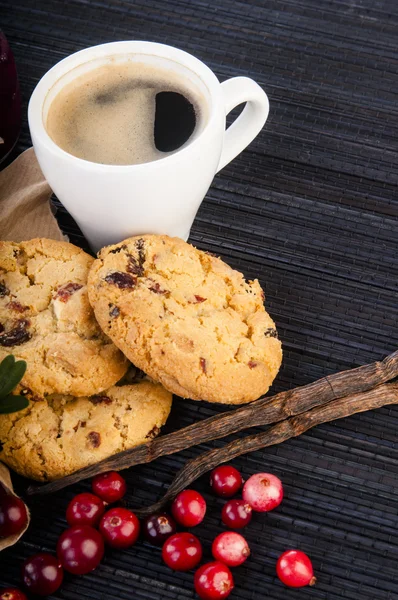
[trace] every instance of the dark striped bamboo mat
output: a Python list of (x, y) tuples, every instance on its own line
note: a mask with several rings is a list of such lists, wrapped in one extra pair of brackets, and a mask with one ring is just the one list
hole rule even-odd
[[(15, 155), (30, 145), (26, 114), (27, 101), (38, 79), (58, 60), (86, 46), (123, 39), (153, 40), (178, 46), (205, 61), (222, 80), (237, 75), (250, 75), (264, 87), (270, 97), (271, 111), (266, 127), (250, 147), (216, 177), (192, 228), (191, 243), (216, 253), (250, 278), (258, 277), (266, 292), (268, 309), (275, 319), (284, 345), (284, 364), (273, 390), (279, 391), (310, 382), (326, 374), (380, 359), (398, 347), (397, 316), (397, 187), (398, 173), (397, 64), (398, 4), (392, 0), (229, 0), (209, 2), (198, 0), (68, 0), (0, 0), (0, 24), (8, 38), (16, 58), (25, 106), (23, 130)], [(295, 440), (233, 461), (246, 477), (259, 470), (268, 470), (282, 477), (287, 495), (281, 507), (268, 515), (256, 515), (246, 532), (253, 556), (235, 572), (236, 589), (230, 599), (314, 599), (377, 600), (398, 599), (398, 407), (386, 408), (319, 427)], [(68, 600), (193, 599), (192, 573), (174, 574), (162, 564), (159, 551), (142, 542), (125, 552), (108, 552), (100, 569), (82, 578), (67, 576), (62, 589), (53, 597)], [(31, 500), (33, 523), (21, 542), (0, 555), (0, 587), (19, 583), (20, 560), (39, 550), (54, 552), (56, 539), (65, 526), (65, 506), (74, 493), (90, 488), (86, 482), (48, 498)], [(127, 471), (129, 504), (152, 504), (166, 489), (176, 471), (203, 447)], [(275, 561), (282, 550), (298, 546), (312, 557), (318, 578), (317, 586), (296, 591), (285, 589), (275, 576)], [(206, 477), (195, 485), (208, 499), (208, 517), (197, 530), (209, 559), (211, 539), (221, 530), (220, 513), (222, 503), (210, 494)], [(176, 401), (168, 428), (176, 428), (218, 412), (214, 405)], [(73, 221), (60, 206), (58, 215), (61, 226), (75, 244), (86, 245)], [(16, 480), (21, 490), (26, 482)]]

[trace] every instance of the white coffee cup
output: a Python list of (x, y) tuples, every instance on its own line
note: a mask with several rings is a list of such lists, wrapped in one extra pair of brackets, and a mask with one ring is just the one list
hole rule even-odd
[[(29, 125), (34, 148), (41, 168), (55, 194), (75, 219), (94, 251), (106, 245), (118, 242), (127, 237), (147, 233), (166, 234), (187, 239), (197, 211), (216, 173), (232, 160), (252, 141), (262, 128), (268, 116), (269, 104), (267, 96), (259, 85), (247, 77), (236, 77), (220, 83), (213, 72), (202, 62), (188, 53), (173, 47), (157, 43), (134, 41), (124, 41), (100, 45), (77, 52), (58, 63), (44, 75), (37, 85), (30, 99), (28, 111)], [(46, 131), (45, 123), (51, 102), (62, 88), (76, 77), (107, 62), (131, 60), (170, 69), (185, 78), (199, 90), (207, 105), (208, 119), (202, 131), (176, 152), (158, 160), (142, 164), (124, 165), (103, 165), (78, 158), (66, 152), (54, 143)], [(235, 106), (247, 102), (243, 112), (226, 131), (226, 116)]]

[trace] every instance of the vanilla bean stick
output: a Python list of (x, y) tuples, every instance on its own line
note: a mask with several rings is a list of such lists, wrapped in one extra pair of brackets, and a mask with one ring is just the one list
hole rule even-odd
[(353, 414), (379, 408), (385, 405), (398, 403), (398, 383), (385, 384), (363, 393), (352, 394), (285, 420), (271, 427), (267, 431), (236, 440), (222, 447), (204, 453), (195, 458), (188, 461), (182, 469), (178, 472), (165, 495), (156, 503), (150, 507), (133, 509), (137, 516), (143, 517), (155, 513), (160, 510), (180, 492), (202, 475), (220, 464), (227, 462), (243, 454), (281, 443), (291, 438), (296, 437), (319, 424), (343, 418)]
[(381, 361), (372, 363), (364, 366), (330, 375), (310, 384), (280, 393), (272, 397), (265, 397), (227, 413), (222, 413), (163, 436), (134, 448), (114, 455), (100, 462), (80, 470), (66, 477), (42, 486), (32, 486), (27, 490), (30, 495), (51, 493), (82, 480), (110, 470), (122, 470), (135, 465), (148, 463), (162, 456), (174, 454), (190, 447), (221, 438), (248, 428), (275, 423), (347, 395), (366, 391), (391, 380), (398, 376), (398, 350)]

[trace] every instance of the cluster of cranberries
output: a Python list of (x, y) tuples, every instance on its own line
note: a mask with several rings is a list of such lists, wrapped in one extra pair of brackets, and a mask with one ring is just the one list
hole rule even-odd
[[(92, 493), (82, 493), (73, 498), (67, 508), (66, 517), (69, 527), (58, 539), (56, 556), (45, 553), (36, 554), (25, 561), (22, 568), (22, 579), (27, 590), (35, 595), (46, 596), (54, 593), (62, 583), (64, 570), (77, 575), (83, 575), (95, 569), (103, 557), (105, 544), (118, 549), (128, 548), (138, 540), (141, 525), (135, 514), (126, 508), (116, 507), (106, 510), (107, 506), (122, 499), (126, 491), (125, 480), (115, 471), (96, 476), (92, 483)], [(166, 565), (176, 571), (186, 571), (197, 568), (201, 560), (203, 552), (201, 542), (194, 534), (187, 532), (177, 532), (177, 524), (187, 528), (194, 527), (203, 521), (206, 511), (206, 503), (202, 495), (190, 488), (178, 493), (171, 506), (171, 515), (164, 513), (152, 515), (143, 522), (143, 533), (148, 542), (162, 547), (162, 558)], [(240, 474), (233, 466), (220, 466), (212, 472), (210, 482), (213, 492), (224, 498), (230, 498), (242, 489), (242, 499), (229, 499), (222, 509), (222, 522), (232, 529), (239, 529), (248, 524), (252, 517), (252, 511), (267, 512), (277, 507), (282, 502), (283, 494), (282, 482), (275, 476), (267, 473), (258, 473), (252, 476), (244, 483)], [(238, 567), (250, 556), (249, 546), (244, 537), (235, 531), (225, 531), (215, 538), (212, 545), (213, 561), (199, 567), (194, 576), (195, 591), (202, 600), (220, 600), (228, 597), (235, 585), (230, 567)], [(301, 587), (315, 583), (311, 561), (302, 551), (288, 550), (279, 557), (276, 567), (278, 578), (289, 587)], [(0, 498), (0, 536), (10, 535), (23, 528), (27, 517), (24, 504), (17, 499), (4, 496)], [(13, 588), (0, 591), (0, 600), (26, 600), (25, 593)]]
[[(66, 517), (69, 528), (62, 533), (57, 543), (56, 556), (46, 553), (39, 553), (27, 559), (22, 565), (22, 578), (25, 588), (32, 594), (39, 596), (47, 596), (53, 594), (60, 586), (63, 580), (64, 570), (74, 574), (81, 575), (88, 573), (98, 566), (104, 554), (104, 542), (115, 548), (125, 548), (133, 544), (138, 538), (140, 526), (138, 519), (132, 512), (122, 508), (113, 508), (105, 512), (106, 505), (120, 500), (126, 492), (126, 481), (115, 471), (95, 477), (92, 483), (93, 493), (82, 493), (73, 498), (67, 508)], [(21, 530), (26, 523), (27, 516), (25, 506), (22, 501), (11, 496), (4, 497), (0, 491), (0, 536), (7, 536)], [(0, 600), (26, 600), (26, 594), (15, 588), (0, 590)]]

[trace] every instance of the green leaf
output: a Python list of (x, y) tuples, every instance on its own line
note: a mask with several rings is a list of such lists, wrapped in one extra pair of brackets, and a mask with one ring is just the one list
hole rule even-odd
[(9, 395), (0, 400), (0, 414), (7, 414), (16, 412), (25, 409), (29, 405), (29, 401), (26, 397), (18, 395)]
[[(9, 370), (7, 375), (4, 376), (0, 383), (0, 399), (6, 397), (17, 385), (21, 380), (26, 372), (27, 364), (24, 360), (19, 360), (14, 363)], [(0, 370), (4, 362), (10, 357), (6, 357), (0, 365)], [(10, 364), (10, 362), (7, 363)]]
[(1, 361), (0, 366), (0, 391), (4, 383), (8, 378), (9, 373), (14, 365), (15, 363), (15, 357), (12, 355), (8, 355)]

